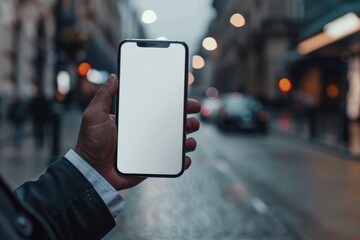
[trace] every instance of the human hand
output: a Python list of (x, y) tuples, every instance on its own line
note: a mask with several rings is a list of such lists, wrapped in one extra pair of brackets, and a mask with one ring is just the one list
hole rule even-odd
[[(81, 157), (85, 160), (111, 184), (116, 190), (121, 190), (135, 186), (145, 180), (145, 178), (139, 177), (127, 176), (117, 173), (114, 167), (115, 154), (117, 143), (117, 129), (115, 120), (113, 115), (110, 114), (112, 98), (116, 93), (118, 89), (118, 81), (116, 75), (112, 74), (109, 77), (108, 82), (102, 87), (99, 90), (87, 108), (84, 112), (79, 135), (75, 150)], [(186, 130), (187, 134), (197, 131), (200, 125), (199, 121), (194, 117), (187, 119)], [(199, 102), (193, 99), (187, 99), (187, 114), (196, 113), (200, 112), (200, 106)], [(194, 151), (196, 147), (196, 140), (193, 138), (187, 138), (185, 144), (186, 152)], [(191, 158), (187, 156), (185, 158), (185, 170), (191, 165)]]

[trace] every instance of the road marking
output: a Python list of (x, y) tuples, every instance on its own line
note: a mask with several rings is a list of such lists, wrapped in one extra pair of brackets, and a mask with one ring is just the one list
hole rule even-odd
[[(241, 194), (234, 195), (238, 198), (242, 198), (242, 200), (247, 200), (256, 211), (261, 214), (265, 214), (269, 211), (269, 207), (260, 199), (254, 196), (253, 195), (235, 173), (231, 167), (231, 166), (226, 160), (219, 158), (214, 157), (218, 155), (217, 152), (216, 146), (212, 147), (208, 145), (203, 145), (204, 153), (209, 156), (212, 156), (212, 158), (207, 159), (207, 162), (221, 173), (225, 177), (236, 186), (242, 190)], [(207, 134), (208, 134), (207, 138), (209, 138), (209, 135), (214, 134), (213, 128), (208, 128)], [(207, 142), (210, 143), (210, 141)]]
[(255, 210), (261, 214), (264, 214), (268, 212), (268, 208), (266, 204), (261, 200), (259, 198), (253, 197), (250, 201), (251, 205), (255, 208)]
[[(231, 181), (236, 183), (236, 185), (241, 186), (242, 190), (243, 188), (247, 194), (250, 203), (257, 212), (261, 214), (265, 214), (267, 213), (269, 209), (265, 203), (260, 199), (256, 197), (253, 196), (244, 185), (240, 181), (233, 172), (229, 164), (223, 160), (219, 159), (215, 162), (214, 167), (215, 167), (224, 175), (228, 177)], [(239, 197), (243, 196), (242, 195), (241, 193), (238, 197)]]

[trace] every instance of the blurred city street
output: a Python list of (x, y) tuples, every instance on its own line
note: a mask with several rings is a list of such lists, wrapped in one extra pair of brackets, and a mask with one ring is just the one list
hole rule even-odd
[[(245, 134), (241, 132), (225, 133), (206, 123), (202, 123), (201, 130), (193, 136), (199, 141), (197, 151), (190, 155), (194, 161), (191, 167), (182, 177), (174, 179), (149, 179), (143, 184), (133, 189), (121, 192), (127, 203), (125, 208), (117, 219), (117, 227), (104, 239), (264, 239), (343, 239), (354, 240), (360, 237), (359, 225), (360, 221), (360, 161), (341, 154), (289, 134), (281, 133), (274, 123), (269, 135), (254, 134)], [(28, 127), (21, 148), (15, 149), (10, 139), (9, 127), (4, 120), (1, 126), (2, 135), (1, 144), (0, 172), (10, 186), (15, 187), (28, 180), (35, 179), (45, 170), (51, 159), (47, 148), (36, 150)], [(81, 118), (81, 111), (77, 109), (70, 109), (62, 116), (62, 154), (75, 145)]]
[(61, 132), (61, 145), (60, 154), (57, 156), (53, 156), (51, 152), (52, 136), (52, 132), (48, 129), (45, 139), (45, 145), (41, 148), (37, 148), (32, 132), (32, 127), (28, 121), (25, 125), (24, 134), (21, 139), (22, 144), (18, 147), (13, 145), (12, 132), (12, 128), (9, 123), (9, 122), (4, 119), (0, 122), (0, 129), (1, 133), (0, 140), (0, 172), (4, 179), (14, 188), (25, 182), (25, 181), (37, 179), (50, 163), (67, 152), (70, 148), (74, 148), (76, 143), (81, 121), (82, 113), (80, 109), (70, 109), (63, 113), (62, 117)]
[(345, 156), (337, 156), (320, 147), (290, 136), (274, 133), (267, 136), (230, 133), (224, 134), (208, 124), (203, 124), (200, 131), (196, 136), (198, 140), (198, 150), (192, 155), (193, 165), (180, 179), (149, 179), (143, 184), (125, 193), (127, 206), (117, 219), (118, 226), (104, 239), (255, 239), (343, 239), (354, 240), (360, 238), (360, 231), (358, 227), (360, 222), (360, 161), (348, 161)]
[[(76, 144), (83, 111), (111, 73), (119, 73), (118, 46), (125, 39), (182, 40), (189, 46), (188, 67), (179, 85), (187, 87), (189, 97), (197, 99), (203, 106), (197, 117), (201, 120), (201, 130), (189, 136), (196, 138), (197, 150), (189, 154), (193, 161), (192, 166), (179, 178), (150, 178), (140, 185), (120, 192), (127, 204), (116, 220), (117, 226), (103, 239), (140, 240), (182, 239), (187, 240), (360, 240), (360, 0), (196, 0), (135, 0), (57, 0), (53, 1), (33, 0), (0, 0), (0, 176), (13, 189), (30, 180), (36, 180), (47, 167)], [(141, 82), (137, 91), (137, 98), (143, 98), (147, 87)], [(140, 81), (158, 81), (139, 77)], [(179, 92), (172, 82), (166, 82)], [(161, 70), (170, 69), (170, 63)], [(166, 96), (159, 89), (159, 96)]]

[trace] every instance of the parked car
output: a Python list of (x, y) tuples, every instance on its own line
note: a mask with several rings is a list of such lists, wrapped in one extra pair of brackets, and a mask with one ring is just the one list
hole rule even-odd
[(268, 129), (268, 124), (270, 117), (269, 113), (265, 111), (263, 106), (261, 102), (250, 96), (242, 94), (236, 93), (229, 94), (222, 95), (222, 105), (219, 110), (217, 116), (216, 122), (218, 127), (223, 130), (228, 130), (232, 129), (237, 130), (250, 130), (257, 131), (262, 133), (266, 133)]
[(207, 97), (209, 98), (205, 98), (201, 101), (201, 105), (200, 118), (202, 121), (207, 122), (215, 123), (216, 121), (218, 112), (222, 104), (221, 100), (217, 99), (219, 98)]

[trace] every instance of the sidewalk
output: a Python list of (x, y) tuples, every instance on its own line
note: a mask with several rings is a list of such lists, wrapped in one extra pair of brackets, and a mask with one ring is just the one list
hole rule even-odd
[[(3, 179), (13, 188), (14, 188), (29, 180), (33, 180), (39, 177), (49, 164), (51, 160), (55, 158), (55, 156), (51, 156), (51, 146), (52, 140), (51, 135), (51, 131), (47, 134), (43, 148), (37, 150), (32, 134), (31, 123), (28, 121), (24, 127), (24, 134), (22, 144), (20, 147), (15, 147), (12, 142), (11, 133), (11, 125), (4, 118), (0, 123), (0, 129), (1, 133), (0, 138), (0, 173)], [(61, 117), (61, 141), (60, 154), (64, 155), (69, 148), (74, 148), (81, 122), (82, 112), (76, 108), (71, 108), (64, 111)]]
[[(360, 159), (360, 122), (348, 122), (349, 131), (349, 142), (347, 147), (340, 139), (337, 133), (339, 131), (338, 126), (331, 127), (329, 121), (324, 121), (322, 126), (317, 127), (320, 129), (326, 127), (332, 131), (326, 131), (318, 132), (317, 138), (311, 138), (309, 132), (310, 132), (309, 127), (303, 120), (297, 120), (293, 114), (289, 112), (272, 112), (272, 120), (270, 123), (270, 128), (274, 131), (279, 133), (288, 135), (296, 137), (307, 141), (338, 153), (350, 159)], [(336, 124), (336, 121), (333, 121), (332, 125)]]

